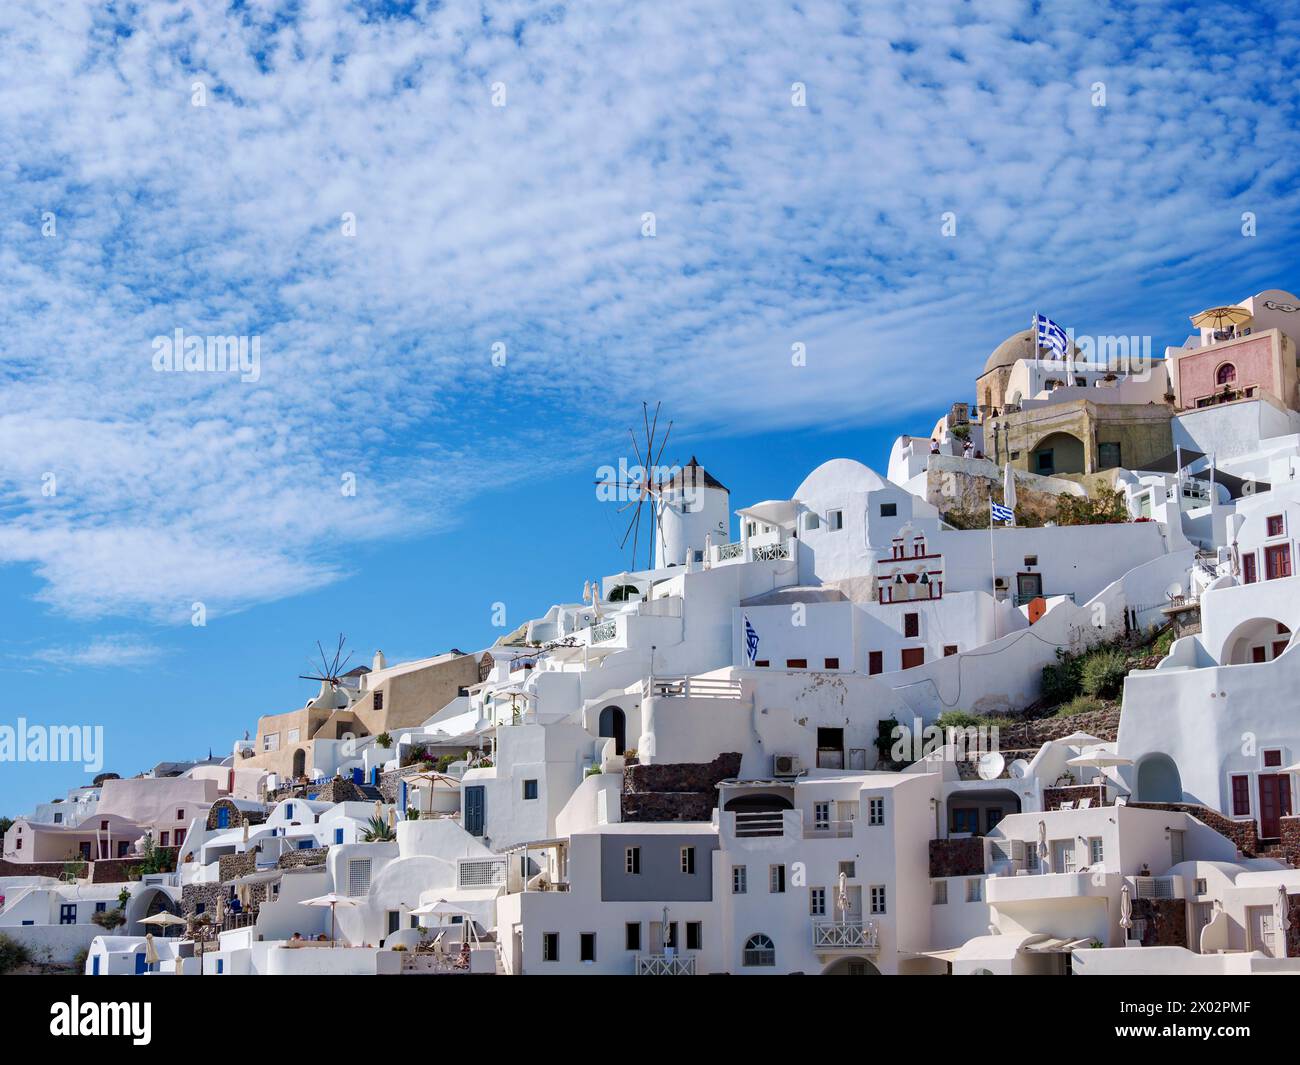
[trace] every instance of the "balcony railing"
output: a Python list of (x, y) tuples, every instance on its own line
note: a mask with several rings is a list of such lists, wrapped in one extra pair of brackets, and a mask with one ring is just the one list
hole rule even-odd
[(676, 975), (695, 976), (695, 957), (691, 955), (652, 954), (644, 955), (637, 954), (634, 960), (634, 971), (636, 975)]
[(843, 950), (876, 950), (878, 946), (878, 926), (873, 922), (865, 922), (859, 918), (850, 917), (843, 920), (814, 919), (812, 926), (812, 940), (813, 950), (821, 952)]
[(1134, 878), (1136, 897), (1144, 899), (1172, 899), (1176, 897), (1173, 877), (1161, 877), (1139, 876)]
[(784, 812), (779, 810), (767, 811), (737, 811), (732, 814), (734, 818), (734, 833), (736, 837), (780, 837), (784, 835)]
[(751, 549), (751, 560), (756, 561), (768, 561), (789, 560), (791, 556), (791, 546), (789, 540), (780, 543), (758, 546)]
[(741, 681), (690, 677), (657, 677), (642, 683), (642, 697), (672, 697), (738, 699), (742, 697)]
[(744, 541), (739, 541), (721, 545), (716, 548), (716, 560), (720, 562), (736, 558), (744, 557)]
[(804, 832), (804, 839), (825, 838), (847, 838), (852, 836), (855, 822), (852, 818), (847, 819), (816, 821), (810, 826), (806, 826)]
[(615, 639), (617, 635), (617, 623), (613, 620), (606, 620), (590, 627), (590, 644), (596, 644)]
[(1014, 605), (1018, 607), (1023, 606), (1035, 599), (1040, 598), (1045, 600), (1055, 598), (1064, 598), (1068, 599), (1072, 602), (1076, 602), (1075, 593), (1071, 592), (1043, 592), (1034, 594), (1028, 593), (1017, 593), (1014, 597)]

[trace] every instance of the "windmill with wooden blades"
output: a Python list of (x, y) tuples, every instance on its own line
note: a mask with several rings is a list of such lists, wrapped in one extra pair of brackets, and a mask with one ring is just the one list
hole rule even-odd
[(653, 569), (656, 540), (663, 535), (662, 520), (663, 510), (671, 504), (666, 497), (669, 493), (674, 471), (659, 465), (674, 423), (670, 420), (661, 438), (658, 434), (661, 404), (657, 402), (653, 418), (649, 413), (648, 404), (643, 401), (643, 434), (640, 440), (632, 427), (628, 429), (636, 462), (633, 468), (622, 468), (623, 476), (616, 475), (594, 483), (610, 495), (601, 497), (623, 501), (617, 513), (632, 512), (619, 544), (622, 551), (631, 539), (631, 569), (636, 571), (644, 510), (649, 507), (645, 569)]
[[(299, 678), (321, 682), (321, 695), (324, 695), (327, 689), (332, 693), (337, 693), (342, 682), (343, 673), (352, 657), (351, 651), (344, 656), (346, 636), (340, 632), (333, 655), (326, 652), (322, 644), (317, 640), (317, 646), (320, 657), (320, 668), (311, 674), (299, 675)], [(309, 659), (311, 666), (315, 669), (315, 664)]]

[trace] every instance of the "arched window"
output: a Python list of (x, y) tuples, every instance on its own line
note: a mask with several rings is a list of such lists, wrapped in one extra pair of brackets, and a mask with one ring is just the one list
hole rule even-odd
[(616, 754), (621, 755), (625, 752), (625, 713), (619, 706), (608, 706), (600, 712), (598, 726), (598, 735), (604, 738), (611, 738), (615, 739)]
[(775, 966), (775, 949), (772, 940), (766, 934), (756, 934), (749, 937), (745, 943), (743, 961), (744, 966)]
[(1216, 384), (1221, 386), (1228, 385), (1234, 382), (1236, 377), (1235, 366), (1230, 363), (1226, 363), (1218, 368), (1216, 375)]

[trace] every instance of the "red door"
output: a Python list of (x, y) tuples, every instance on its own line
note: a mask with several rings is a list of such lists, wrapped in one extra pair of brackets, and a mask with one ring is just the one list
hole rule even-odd
[(1290, 792), (1290, 781), (1288, 776), (1279, 774), (1268, 774), (1259, 776), (1259, 796), (1260, 830), (1261, 836), (1265, 838), (1278, 838), (1280, 834), (1280, 817), (1289, 815), (1291, 811)]

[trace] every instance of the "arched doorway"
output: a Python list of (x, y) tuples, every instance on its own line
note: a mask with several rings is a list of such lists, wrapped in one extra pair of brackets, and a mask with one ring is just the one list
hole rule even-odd
[(725, 803), (725, 811), (734, 815), (736, 837), (747, 837), (782, 836), (784, 832), (783, 811), (793, 809), (793, 803), (786, 797), (770, 793), (740, 795)]
[(294, 751), (292, 762), (292, 775), (296, 780), (305, 776), (305, 761), (306, 753), (304, 748), (299, 748)]
[(1284, 652), (1289, 645), (1292, 635), (1291, 629), (1285, 624), (1273, 618), (1256, 618), (1243, 622), (1235, 627), (1224, 642), (1220, 659), (1221, 664), (1234, 665), (1270, 661)]
[(872, 961), (864, 957), (851, 957), (838, 958), (824, 969), (822, 975), (881, 975), (880, 971)]
[(601, 711), (598, 724), (598, 735), (605, 738), (613, 738), (615, 742), (616, 754), (621, 755), (625, 752), (625, 736), (626, 724), (625, 713), (621, 707), (610, 705)]
[(1167, 754), (1155, 753), (1144, 757), (1138, 762), (1136, 777), (1136, 795), (1138, 801), (1172, 803), (1181, 802), (1183, 798), (1180, 775), (1176, 763)]
[(1034, 448), (1030, 457), (1030, 472), (1048, 476), (1062, 474), (1086, 472), (1086, 450), (1082, 441), (1069, 433), (1057, 432), (1044, 437)]

